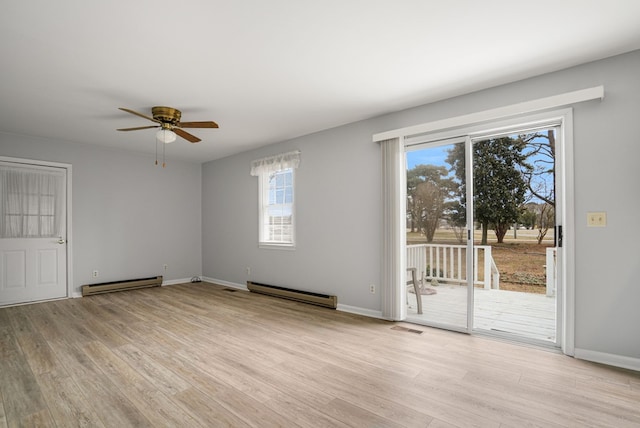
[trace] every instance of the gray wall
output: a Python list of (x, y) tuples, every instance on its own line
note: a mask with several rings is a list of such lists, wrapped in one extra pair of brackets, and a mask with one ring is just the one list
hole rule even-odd
[[(78, 293), (82, 284), (163, 275), (165, 281), (188, 278), (201, 273), (201, 165), (169, 160), (165, 169), (154, 165), (154, 159), (141, 154), (122, 152), (86, 145), (52, 141), (0, 133), (0, 156), (23, 158), (72, 164), (72, 209), (73, 288)], [(91, 278), (94, 269), (100, 272), (99, 278)], [(162, 270), (164, 263), (168, 265), (167, 271)]]
[[(339, 295), (339, 303), (380, 310), (379, 297), (368, 292), (369, 284), (378, 284), (380, 276), (380, 235), (381, 221), (380, 164), (379, 147), (371, 141), (372, 127), (358, 123), (303, 137), (292, 141), (203, 165), (203, 275), (241, 285), (249, 280)], [(296, 199), (296, 246), (294, 250), (257, 249), (258, 223), (258, 179), (249, 175), (251, 161), (258, 158), (298, 148), (302, 149), (300, 167), (295, 171)], [(251, 276), (246, 275), (246, 267), (251, 267)]]
[[(369, 294), (368, 284), (379, 284), (382, 230), (380, 148), (370, 140), (375, 133), (600, 85), (605, 87), (605, 99), (574, 106), (576, 312), (576, 348), (633, 358), (640, 358), (640, 288), (638, 278), (640, 274), (638, 213), (640, 209), (638, 185), (640, 181), (640, 143), (636, 129), (640, 114), (640, 51), (526, 80), (309, 135), (261, 149), (204, 164), (202, 195), (203, 221), (203, 275), (241, 285), (248, 279), (338, 295), (339, 303), (373, 311), (381, 310), (380, 294)], [(296, 176), (296, 190), (298, 246), (295, 251), (276, 251), (257, 248), (257, 179), (248, 175), (251, 160), (293, 149), (301, 149), (301, 163)], [(586, 228), (587, 211), (607, 211), (609, 225), (605, 228)], [(246, 275), (245, 267), (252, 267), (251, 277)]]

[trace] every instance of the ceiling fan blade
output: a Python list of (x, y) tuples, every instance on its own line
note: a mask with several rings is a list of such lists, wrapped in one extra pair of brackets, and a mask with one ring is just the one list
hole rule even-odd
[(130, 109), (124, 108), (118, 108), (121, 110), (130, 113), (157, 123), (162, 123), (158, 120), (138, 112), (134, 111)]
[(158, 128), (160, 126), (154, 125), (150, 125), (152, 126), (135, 127), (131, 128), (126, 128), (116, 129), (119, 131), (130, 131), (146, 129), (154, 128)]
[(179, 136), (187, 140), (192, 143), (196, 143), (202, 141), (199, 138), (179, 128), (175, 127), (172, 130)]
[(218, 124), (212, 121), (200, 121), (198, 122), (181, 122), (176, 125), (182, 128), (219, 128)]

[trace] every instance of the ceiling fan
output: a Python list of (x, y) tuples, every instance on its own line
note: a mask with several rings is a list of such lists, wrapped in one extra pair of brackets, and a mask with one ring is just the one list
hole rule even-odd
[(218, 128), (218, 124), (212, 121), (185, 122), (181, 122), (181, 111), (171, 107), (161, 106), (152, 107), (152, 117), (146, 115), (126, 108), (118, 108), (121, 110), (146, 119), (156, 123), (156, 125), (152, 125), (139, 127), (116, 129), (119, 131), (131, 131), (155, 128), (161, 128), (156, 135), (158, 140), (165, 143), (169, 143), (175, 141), (177, 135), (192, 143), (196, 143), (201, 141), (201, 139), (185, 131), (183, 128)]

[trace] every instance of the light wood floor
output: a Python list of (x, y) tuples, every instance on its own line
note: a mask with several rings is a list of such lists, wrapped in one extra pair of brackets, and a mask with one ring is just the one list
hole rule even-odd
[[(215, 285), (200, 283), (124, 292), (0, 309), (0, 426), (47, 426), (136, 427), (153, 426), (314, 427), (337, 426), (370, 427), (519, 427), (594, 426), (611, 427), (640, 426), (640, 374), (581, 361), (546, 351), (414, 325), (391, 323), (241, 291), (231, 292)], [(396, 325), (414, 328), (423, 334), (391, 329)]]

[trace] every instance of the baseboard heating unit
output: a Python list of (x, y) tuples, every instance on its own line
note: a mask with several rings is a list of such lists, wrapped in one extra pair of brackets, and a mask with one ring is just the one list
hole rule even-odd
[(86, 296), (111, 292), (128, 290), (152, 287), (161, 286), (163, 281), (163, 276), (156, 276), (158, 277), (153, 277), (128, 280), (84, 285), (81, 287), (82, 291), (82, 297)]
[(247, 281), (247, 288), (252, 292), (288, 299), (325, 307), (333, 309), (337, 309), (337, 296), (298, 290)]

